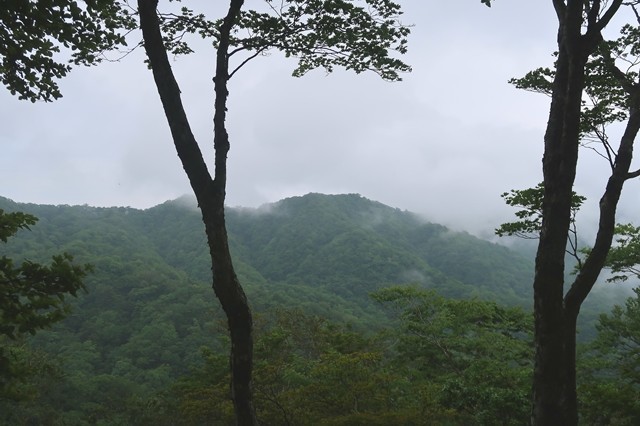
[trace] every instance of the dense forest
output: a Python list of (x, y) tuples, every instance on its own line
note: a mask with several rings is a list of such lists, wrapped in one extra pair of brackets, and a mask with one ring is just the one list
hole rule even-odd
[[(256, 315), (256, 412), (262, 425), (361, 424), (523, 424), (528, 422), (532, 363), (531, 258), (520, 252), (433, 224), (409, 212), (398, 210), (356, 195), (307, 194), (254, 209), (228, 208), (227, 217), (234, 263)], [(228, 343), (225, 320), (210, 288), (210, 268), (200, 215), (192, 199), (185, 197), (145, 210), (121, 207), (105, 208), (19, 204), (0, 197), (0, 210), (26, 212), (39, 218), (38, 223), (1, 246), (2, 254), (19, 261), (47, 262), (53, 253), (68, 252), (78, 264), (92, 264), (92, 271), (85, 280), (86, 291), (69, 300), (72, 310), (65, 320), (29, 338), (0, 341), (10, 357), (15, 378), (0, 387), (0, 422), (9, 425), (32, 424), (182, 424), (186, 425), (233, 424), (233, 409), (229, 398)], [(640, 309), (637, 295), (626, 302), (621, 292), (608, 288), (609, 297), (595, 297), (583, 310), (580, 374), (581, 416), (584, 424), (637, 424), (640, 419), (638, 357)]]
[[(338, 0), (269, 1), (251, 10), (243, 0), (232, 0), (213, 19), (186, 6), (164, 9), (157, 0), (110, 2), (10, 2), (0, 13), (0, 80), (9, 93), (22, 100), (51, 102), (63, 96), (57, 82), (76, 66), (99, 64), (116, 52), (116, 62), (140, 48), (158, 94), (175, 149), (201, 212), (202, 226), (187, 199), (148, 210), (19, 205), (3, 199), (0, 216), (0, 298), (0, 414), (6, 424), (466, 424), (639, 424), (639, 289), (613, 306), (592, 291), (596, 285), (613, 301), (617, 293), (599, 283), (606, 268), (613, 274), (607, 282), (640, 278), (640, 226), (617, 222), (625, 183), (640, 176), (632, 162), (635, 139), (640, 131), (640, 14), (638, 1), (553, 0), (555, 26), (536, 25), (554, 39), (550, 64), (509, 80), (516, 88), (550, 96), (543, 141), (542, 182), (536, 187), (503, 194), (508, 204), (522, 209), (500, 234), (527, 234), (538, 241), (533, 272), (530, 260), (506, 248), (443, 228), (354, 195), (329, 197), (316, 194), (285, 200), (262, 209), (226, 211), (227, 159), (231, 146), (229, 109), (243, 111), (229, 101), (231, 79), (251, 61), (277, 52), (297, 62), (291, 74), (299, 78), (314, 70), (372, 72), (387, 82), (399, 81), (413, 66), (404, 60), (413, 26), (402, 21), (404, 6), (391, 0)], [(501, 98), (496, 90), (479, 95), (448, 83), (464, 81), (454, 70), (488, 71), (493, 77), (536, 50), (510, 29), (511, 56), (464, 55), (462, 66), (445, 59), (446, 74), (425, 77), (445, 89), (439, 99), (432, 90), (412, 90), (433, 97), (433, 110), (412, 107), (413, 96), (392, 98), (420, 115), (448, 122), (433, 139), (456, 147), (455, 161), (445, 169), (486, 181), (483, 168), (468, 169), (459, 154), (473, 149), (448, 135), (480, 110), (459, 114), (466, 99)], [(201, 118), (190, 120), (170, 57), (195, 53), (190, 35), (203, 37), (210, 48), (206, 70), (210, 95), (213, 157), (211, 172), (195, 125)], [(592, 173), (600, 183), (594, 241), (582, 245), (577, 236), (576, 213), (585, 198), (576, 193), (581, 148), (589, 148), (604, 161), (606, 173)], [(387, 167), (400, 168), (411, 152), (390, 141), (417, 133), (396, 133), (399, 114), (379, 127), (358, 123), (355, 128), (378, 132), (385, 188), (407, 188), (407, 184), (389, 184)], [(283, 91), (279, 87), (265, 109), (252, 96), (241, 101), (247, 106), (276, 111), (277, 126), (288, 131), (298, 116), (273, 107)], [(70, 127), (62, 122), (39, 123), (37, 138), (64, 147), (75, 138), (49, 139), (47, 132)], [(116, 122), (107, 108), (91, 131), (77, 129), (78, 115), (68, 113), (78, 136)], [(424, 49), (427, 68), (447, 52), (458, 52), (460, 44), (446, 44), (442, 52)], [(485, 164), (485, 168), (530, 157), (519, 149)], [(305, 111), (314, 123), (299, 126), (305, 132), (338, 120)], [(450, 35), (417, 39), (458, 40), (468, 25), (461, 19)], [(471, 45), (484, 28), (461, 37), (470, 52), (497, 40)], [(270, 166), (287, 157), (293, 145), (272, 150)], [(11, 172), (6, 182), (19, 183), (42, 175), (32, 169), (21, 178)], [(149, 127), (138, 113), (127, 139)], [(508, 129), (505, 109), (490, 118), (492, 138), (495, 122)], [(155, 147), (141, 148), (134, 165), (149, 161)], [(425, 7), (430, 16), (459, 17), (459, 10), (442, 13)], [(44, 164), (72, 165), (44, 152)], [(350, 138), (340, 131), (330, 157)], [(370, 102), (395, 107), (389, 93)], [(421, 146), (430, 127), (416, 121)], [(32, 152), (10, 165), (32, 165)], [(493, 143), (470, 138), (486, 152)], [(451, 122), (439, 106), (451, 102)], [(361, 108), (353, 105), (348, 113), (351, 124)], [(276, 138), (256, 129), (262, 143)], [(117, 92), (133, 98), (119, 80)], [(500, 175), (511, 182), (518, 169)], [(220, 305), (212, 305), (208, 281)], [(529, 115), (522, 106), (512, 109), (520, 116)], [(530, 27), (526, 36), (545, 37)], [(148, 131), (143, 139), (162, 140)], [(360, 154), (345, 163), (350, 169)], [(139, 83), (128, 75), (122, 81)]]

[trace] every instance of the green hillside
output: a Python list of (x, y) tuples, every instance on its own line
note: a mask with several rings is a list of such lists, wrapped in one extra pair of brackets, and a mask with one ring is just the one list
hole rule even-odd
[[(356, 194), (342, 195), (310, 194), (287, 199), (255, 209), (231, 208), (227, 210), (227, 221), (235, 264), (247, 285), (304, 286), (352, 301), (357, 305), (367, 304), (367, 294), (376, 289), (394, 284), (411, 283), (438, 290), (444, 295), (454, 297), (478, 297), (513, 304), (528, 305), (531, 298), (529, 289), (533, 270), (531, 261), (505, 247), (479, 239), (465, 233), (453, 232), (442, 226), (430, 223), (409, 212), (404, 212), (364, 198)], [(127, 218), (167, 263), (199, 281), (209, 281), (209, 260), (199, 213), (187, 198), (165, 203)]]
[[(459, 298), (478, 297), (510, 304), (528, 305), (531, 263), (508, 249), (425, 221), (411, 213), (398, 210), (356, 195), (331, 195), (309, 194), (253, 209), (231, 208), (226, 214), (236, 269), (255, 310), (262, 311), (278, 308), (302, 308), (307, 313), (369, 329), (385, 324), (385, 313), (369, 296), (372, 291), (393, 285), (412, 284), (439, 291), (442, 295)], [(111, 353), (106, 358), (115, 360), (119, 355), (116, 349), (153, 324), (181, 323), (176, 332), (182, 337), (190, 338), (184, 328), (197, 324), (199, 330), (221, 318), (219, 307), (210, 289), (210, 262), (199, 212), (187, 197), (144, 210), (120, 207), (106, 208), (20, 204), (0, 198), (0, 207), (6, 211), (20, 210), (35, 215), (40, 221), (30, 232), (23, 231), (4, 248), (13, 258), (45, 261), (53, 253), (67, 251), (80, 263), (91, 263), (95, 269), (86, 281), (88, 292), (77, 300), (74, 312), (60, 327), (75, 337), (90, 336), (99, 353)], [(191, 349), (208, 342), (208, 336), (192, 344)], [(189, 346), (182, 342), (181, 354)]]
[(302, 197), (294, 197), (253, 210), (245, 209), (229, 210), (228, 225), (239, 258), (251, 265), (270, 281), (311, 284), (350, 299), (361, 298), (374, 289), (395, 284), (412, 283), (439, 290), (444, 295), (454, 297), (467, 297), (476, 296), (508, 303), (529, 303), (528, 283), (532, 274), (531, 262), (504, 247), (481, 240), (464, 233), (453, 232), (440, 225), (429, 223), (414, 214), (389, 207), (354, 194), (344, 195), (309, 194)]
[[(367, 296), (374, 290), (389, 286), (408, 283), (436, 290), (448, 297), (464, 298), (472, 297), (525, 306), (530, 303), (531, 262), (504, 247), (424, 221), (414, 214), (389, 207), (354, 194), (344, 195), (309, 194), (302, 197), (289, 198), (257, 209), (231, 208), (227, 214), (230, 241), (238, 274), (248, 293), (252, 304), (258, 310), (280, 307), (302, 307), (308, 312), (355, 325), (382, 323), (379, 306)], [(78, 314), (102, 309), (107, 300), (134, 302), (142, 294), (152, 297), (168, 291), (153, 278), (181, 290), (195, 286), (209, 298), (210, 262), (199, 212), (188, 197), (143, 210), (128, 208), (96, 208), (84, 206), (54, 206), (14, 203), (6, 199), (0, 199), (0, 208), (8, 211), (21, 210), (36, 215), (40, 221), (31, 232), (23, 232), (5, 248), (15, 257), (42, 261), (51, 253), (66, 251), (75, 256), (78, 262), (94, 264), (95, 272), (88, 280), (88, 294), (79, 300)], [(218, 311), (217, 303), (210, 301), (210, 309)]]
[[(230, 242), (237, 271), (254, 307), (261, 310), (285, 306), (302, 307), (312, 313), (354, 325), (380, 323), (380, 309), (368, 296), (373, 290), (394, 285), (411, 284), (435, 290), (446, 297), (463, 298), (476, 297), (509, 305), (531, 306), (532, 260), (513, 250), (427, 221), (412, 213), (390, 207), (355, 194), (341, 195), (308, 194), (255, 208), (228, 208), (227, 215)], [(105, 208), (19, 204), (0, 197), (0, 208), (9, 211), (20, 210), (36, 215), (40, 222), (29, 232), (22, 232), (5, 248), (13, 257), (44, 261), (51, 253), (66, 251), (74, 255), (79, 263), (93, 263), (96, 272), (88, 279), (89, 293), (78, 302), (82, 304), (111, 297), (127, 297), (132, 287), (148, 293), (149, 280), (135, 278), (140, 275), (159, 275), (176, 287), (195, 286), (209, 297), (210, 263), (200, 215), (192, 199), (184, 197), (146, 210), (120, 207)], [(584, 308), (594, 319), (601, 310), (598, 303), (591, 302)], [(119, 284), (106, 286), (116, 277)], [(210, 309), (219, 310), (214, 300)]]
[[(257, 316), (258, 382), (272, 383), (273, 365), (282, 365), (278, 395), (284, 399), (288, 388), (293, 394), (335, 392), (317, 388), (328, 373), (342, 375), (342, 368), (363, 368), (364, 377), (397, 383), (384, 392), (397, 405), (371, 405), (371, 409), (392, 411), (391, 424), (424, 411), (424, 404), (436, 404), (434, 415), (447, 424), (473, 424), (494, 412), (472, 413), (473, 400), (457, 407), (459, 398), (418, 402), (395, 394), (401, 391), (446, 396), (426, 383), (434, 380), (442, 386), (454, 379), (479, 392), (496, 393), (490, 382), (484, 390), (483, 374), (473, 368), (511, 369), (510, 349), (525, 357), (523, 342), (528, 315), (499, 309), (493, 303), (529, 307), (531, 296), (532, 261), (507, 248), (426, 221), (412, 213), (395, 209), (354, 194), (342, 195), (307, 194), (253, 209), (229, 208), (227, 214), (230, 242), (237, 271)], [(203, 424), (201, 415), (226, 423), (226, 333), (221, 311), (210, 287), (210, 266), (200, 214), (188, 197), (168, 202), (146, 210), (119, 207), (105, 208), (19, 204), (0, 197), (0, 210), (29, 212), (39, 218), (38, 224), (0, 247), (1, 255), (44, 262), (54, 253), (70, 252), (78, 263), (91, 263), (95, 269), (86, 280), (87, 292), (73, 301), (73, 313), (50, 331), (41, 332), (27, 342), (4, 342), (27, 363), (45, 359), (48, 373), (18, 387), (21, 403), (0, 401), (0, 410), (10, 408), (4, 422), (13, 424), (37, 411), (39, 424), (49, 417), (71, 424), (94, 424), (91, 415), (105, 424), (154, 423), (184, 409), (170, 404), (186, 404), (198, 414), (185, 424)], [(459, 359), (424, 361), (424, 356), (413, 352), (415, 327), (427, 327), (420, 323), (406, 323), (415, 312), (407, 309), (414, 304), (429, 306), (438, 319), (424, 330), (449, 340), (452, 329), (475, 330), (468, 341), (451, 340)], [(459, 368), (479, 356), (478, 347), (505, 338), (497, 323), (484, 330), (482, 323), (508, 320), (519, 323), (503, 355), (491, 351), (496, 363), (469, 368), (470, 376), (458, 377)], [(528, 361), (523, 361), (508, 382), (519, 386), (512, 403), (526, 402)], [(216, 411), (211, 415), (212, 402), (196, 407), (193, 393), (213, 384), (202, 377), (216, 381)], [(299, 409), (306, 413), (308, 400), (289, 396), (292, 413)], [(400, 284), (413, 286), (405, 292), (373, 292)], [(437, 375), (423, 366), (436, 361), (443, 364)], [(262, 417), (279, 418), (264, 401)], [(395, 340), (405, 332), (407, 344), (396, 348)], [(327, 411), (316, 407), (318, 419), (328, 416)], [(526, 415), (519, 409), (513, 409), (514, 419)], [(497, 403), (491, 410), (512, 410)], [(478, 301), (451, 301), (474, 298)], [(181, 424), (174, 419), (166, 424)]]

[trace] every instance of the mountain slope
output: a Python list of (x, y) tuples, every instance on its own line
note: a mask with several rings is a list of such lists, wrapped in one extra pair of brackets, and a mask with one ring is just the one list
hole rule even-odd
[[(384, 286), (409, 283), (437, 289), (445, 295), (453, 297), (480, 297), (506, 303), (529, 304), (532, 262), (506, 248), (424, 221), (414, 214), (389, 207), (354, 194), (342, 195), (309, 194), (302, 197), (294, 197), (256, 209), (230, 208), (227, 213), (229, 236), (236, 266), (244, 283), (250, 288), (279, 285), (302, 286), (342, 297), (360, 305), (368, 305), (367, 293)], [(3, 198), (0, 207), (9, 210), (21, 209), (41, 218), (33, 232), (21, 233), (18, 241), (8, 248), (20, 255), (41, 259), (44, 253), (63, 250), (71, 252), (82, 262), (109, 261), (110, 267), (117, 269), (118, 259), (144, 263), (161, 262), (198, 282), (210, 282), (209, 258), (199, 211), (183, 199), (168, 202), (144, 211), (128, 208), (95, 208), (84, 206), (42, 206), (31, 204), (19, 205)]]
[[(0, 246), (0, 255), (43, 262), (53, 254), (68, 250), (80, 263), (92, 263), (96, 269), (86, 280), (88, 292), (75, 300), (73, 314), (50, 330), (36, 334), (30, 344), (64, 366), (64, 386), (51, 393), (55, 407), (81, 417), (105, 403), (104, 394), (116, 395), (123, 401), (108, 401), (109, 406), (140, 405), (127, 399), (151, 397), (203, 363), (201, 347), (216, 353), (225, 353), (226, 336), (223, 315), (211, 289), (210, 261), (199, 211), (188, 199), (173, 200), (146, 210), (76, 206), (53, 206), (15, 203), (0, 197), (0, 210), (28, 212), (41, 218), (31, 231), (21, 231), (16, 238)], [(257, 329), (264, 328), (274, 310), (299, 310), (309, 317), (319, 316), (351, 326), (359, 332), (370, 333), (392, 323), (386, 311), (368, 296), (373, 290), (402, 283), (433, 289), (451, 298), (476, 297), (503, 303), (530, 306), (532, 262), (507, 248), (427, 222), (412, 213), (395, 209), (354, 194), (342, 195), (309, 194), (280, 201), (257, 209), (229, 208), (227, 214), (230, 243), (237, 272), (255, 312)], [(81, 394), (82, 407), (73, 405)], [(222, 366), (228, 362), (222, 355)]]
[(323, 287), (347, 297), (363, 297), (373, 289), (394, 284), (413, 283), (437, 289), (445, 295), (455, 297), (477, 296), (509, 303), (527, 304), (530, 299), (529, 285), (533, 269), (530, 261), (505, 247), (482, 240), (465, 233), (453, 232), (442, 226), (426, 222), (414, 214), (389, 207), (354, 194), (340, 195), (309, 194), (302, 197), (294, 197), (256, 209), (230, 209), (227, 215), (229, 231), (240, 258), (250, 264), (266, 278), (273, 281), (296, 283), (302, 282)]

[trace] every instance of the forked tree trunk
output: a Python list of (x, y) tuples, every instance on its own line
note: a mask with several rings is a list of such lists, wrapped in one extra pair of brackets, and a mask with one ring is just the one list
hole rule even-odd
[(577, 1), (570, 2), (563, 16), (559, 16), (559, 28), (558, 35), (559, 49), (548, 124), (545, 136), (545, 148), (543, 162), (544, 185), (543, 218), (537, 255), (534, 281), (535, 355), (533, 391), (532, 423), (537, 425), (572, 424), (565, 409), (564, 395), (567, 384), (567, 369), (564, 343), (566, 336), (563, 304), (565, 267), (564, 258), (571, 218), (571, 198), (576, 169), (579, 143), (580, 103), (584, 85), (584, 67), (587, 58), (580, 50), (580, 32), (582, 20), (582, 3)]
[[(599, 236), (594, 250), (568, 293), (564, 297), (565, 252), (571, 220), (571, 202), (580, 142), (580, 109), (585, 80), (585, 64), (602, 39), (601, 31), (620, 7), (621, 0), (613, 0), (605, 14), (600, 14), (600, 1), (585, 2), (581, 0), (553, 0), (559, 23), (558, 38), (558, 55), (552, 91), (552, 99), (546, 133), (543, 163), (544, 186), (543, 217), (536, 262), (534, 285), (534, 337), (535, 353), (531, 423), (535, 425), (577, 425), (578, 419), (576, 389), (575, 356), (576, 323), (581, 304), (588, 294), (604, 264), (612, 239), (618, 193), (612, 211), (608, 208), (602, 209)], [(585, 12), (587, 30), (583, 33)], [(613, 212), (613, 220), (608, 219)]]
[(217, 56), (215, 82), (214, 144), (215, 152), (215, 175), (212, 179), (197, 143), (193, 135), (181, 101), (179, 88), (171, 69), (162, 39), (156, 9), (158, 0), (137, 0), (145, 47), (151, 66), (156, 84), (171, 131), (175, 146), (198, 202), (205, 227), (212, 263), (213, 289), (227, 317), (231, 340), (231, 394), (235, 410), (236, 422), (240, 425), (257, 425), (252, 395), (253, 338), (252, 316), (246, 297), (235, 273), (229, 249), (225, 220), (226, 163), (229, 146), (228, 134), (225, 128), (228, 73), (228, 51), (230, 34), (243, 3), (241, 0), (230, 0), (230, 7), (221, 27)]

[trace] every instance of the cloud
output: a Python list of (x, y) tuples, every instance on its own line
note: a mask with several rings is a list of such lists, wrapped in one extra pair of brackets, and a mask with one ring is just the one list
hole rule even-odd
[[(400, 83), (385, 83), (372, 73), (356, 75), (338, 70), (331, 76), (317, 70), (298, 80), (289, 76), (296, 63), (276, 53), (248, 64), (231, 80), (228, 120), (231, 143), (229, 157), (228, 204), (252, 207), (307, 192), (358, 193), (394, 207), (414, 211), (436, 222), (484, 236), (513, 215), (498, 194), (510, 189), (531, 187), (541, 180), (542, 140), (548, 112), (548, 98), (514, 89), (506, 81), (533, 68), (550, 63), (556, 35), (556, 21), (551, 5), (535, 2), (500, 2), (490, 9), (474, 2), (406, 2), (403, 22), (414, 25), (407, 60), (415, 70)], [(105, 63), (95, 68), (75, 70), (62, 84), (64, 99), (49, 105), (22, 103), (5, 92), (0, 93), (0, 112), (4, 118), (0, 136), (4, 153), (0, 158), (0, 195), (26, 202), (150, 207), (191, 191), (174, 148), (151, 73), (142, 62), (144, 54), (141, 50), (117, 63)], [(173, 61), (188, 116), (211, 171), (213, 167), (212, 121), (214, 52), (208, 42), (197, 43), (196, 54)], [(577, 187), (596, 201), (606, 180), (606, 170), (595, 173), (581, 167)], [(637, 196), (623, 195), (624, 210), (635, 211)]]

